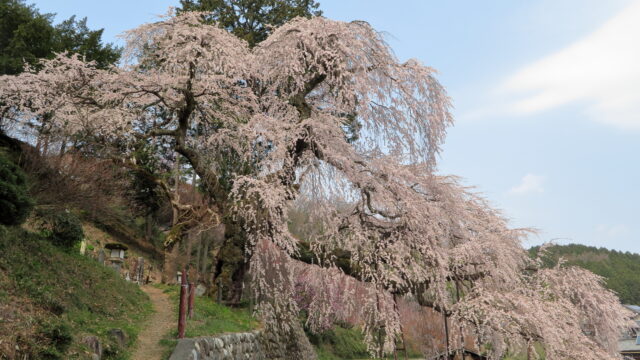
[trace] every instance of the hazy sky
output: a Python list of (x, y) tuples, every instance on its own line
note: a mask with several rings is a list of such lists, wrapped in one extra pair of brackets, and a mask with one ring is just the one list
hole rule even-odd
[[(462, 176), (468, 185), (474, 185), (518, 227), (536, 227), (541, 233), (526, 245), (555, 239), (559, 243), (574, 242), (626, 251), (640, 252), (640, 157), (640, 1), (618, 0), (457, 1), (415, 0), (319, 0), (326, 17), (339, 20), (365, 20), (387, 35), (388, 41), (400, 59), (416, 58), (441, 72), (439, 78), (454, 100), (456, 124), (450, 131), (440, 162), (440, 172)], [(154, 19), (179, 1), (159, 0), (64, 1), (39, 0), (34, 3), (43, 12), (57, 12), (59, 21), (73, 15), (87, 17), (90, 28), (105, 28), (105, 40), (114, 42), (118, 33)]]

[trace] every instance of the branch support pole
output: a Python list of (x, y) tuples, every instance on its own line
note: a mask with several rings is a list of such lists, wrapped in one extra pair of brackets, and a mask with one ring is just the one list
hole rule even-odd
[(443, 313), (444, 327), (445, 333), (445, 337), (446, 355), (447, 355), (446, 359), (451, 359), (450, 352), (449, 334), (448, 319), (446, 313), (446, 309)]
[(192, 320), (194, 313), (194, 306), (196, 289), (196, 285), (194, 281), (190, 277), (188, 287), (189, 291), (188, 300), (188, 318)]
[(222, 302), (222, 281), (219, 277), (217, 280), (217, 285), (216, 302), (219, 304), (223, 303)]
[(180, 303), (179, 304), (178, 329), (178, 338), (180, 339), (185, 337), (186, 324), (186, 320), (188, 301), (188, 286), (187, 279), (186, 268), (184, 268), (181, 275)]

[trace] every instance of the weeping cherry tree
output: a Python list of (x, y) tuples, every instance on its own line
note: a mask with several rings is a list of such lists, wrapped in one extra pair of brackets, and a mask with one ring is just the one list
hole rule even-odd
[[(117, 145), (117, 156), (127, 162), (139, 141), (161, 141), (183, 157), (198, 175), (214, 211), (228, 213), (247, 233), (246, 253), (259, 310), (267, 328), (285, 335), (297, 321), (298, 307), (294, 300), (299, 240), (288, 231), (288, 211), (296, 201), (313, 202), (308, 215), (319, 224), (308, 240), (315, 255), (315, 269), (305, 276), (320, 286), (333, 287), (346, 276), (364, 285), (365, 341), (374, 355), (392, 352), (402, 330), (394, 300), (401, 295), (442, 313), (444, 318), (473, 333), (492, 358), (500, 358), (507, 350), (541, 344), (548, 359), (616, 359), (616, 340), (629, 318), (614, 294), (604, 288), (601, 277), (573, 268), (542, 269), (537, 261), (529, 258), (520, 244), (529, 231), (509, 228), (507, 221), (480, 196), (461, 185), (456, 177), (436, 175), (436, 159), (452, 121), (450, 100), (431, 69), (412, 59), (401, 64), (378, 33), (366, 22), (339, 22), (320, 17), (309, 19), (297, 18), (278, 28), (253, 48), (215, 24), (201, 22), (204, 13), (186, 12), (176, 16), (170, 14), (156, 23), (146, 24), (125, 33), (127, 64), (103, 70), (77, 56), (58, 55), (55, 59), (43, 61), (41, 70), (1, 78), (2, 122), (21, 124), (43, 116), (64, 134), (89, 133), (94, 140)], [(317, 329), (330, 322), (336, 308), (345, 309), (353, 299), (346, 291), (326, 291), (309, 306), (309, 326)], [(345, 275), (335, 264), (335, 251), (348, 252), (352, 271)], [(224, 168), (228, 156), (250, 171)], [(452, 339), (450, 349), (463, 346)]]

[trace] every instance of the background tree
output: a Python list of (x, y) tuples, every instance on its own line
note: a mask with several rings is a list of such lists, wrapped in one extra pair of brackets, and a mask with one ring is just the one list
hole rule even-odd
[(52, 58), (55, 53), (63, 52), (78, 53), (85, 57), (89, 61), (95, 61), (99, 67), (103, 68), (116, 62), (120, 55), (120, 49), (110, 44), (103, 44), (101, 40), (103, 29), (91, 30), (86, 26), (86, 18), (77, 21), (74, 16), (57, 25), (53, 26), (53, 14), (41, 14), (31, 5), (26, 5), (25, 0), (0, 0), (0, 74), (15, 74), (22, 71), (25, 62), (36, 66), (38, 59)]
[(0, 149), (0, 224), (5, 225), (18, 225), (24, 222), (32, 210), (33, 202), (28, 192), (28, 186), (24, 172)]
[[(66, 133), (91, 132), (104, 142), (116, 143), (123, 162), (131, 160), (135, 142), (159, 138), (187, 161), (197, 174), (205, 193), (214, 205), (224, 204), (225, 210), (244, 230), (254, 293), (267, 330), (284, 338), (301, 340), (288, 354), (293, 358), (309, 358), (298, 332), (298, 307), (295, 298), (295, 279), (299, 241), (289, 230), (289, 210), (296, 201), (312, 201), (310, 215), (319, 225), (308, 237), (317, 265), (314, 277), (338, 273), (333, 256), (336, 250), (349, 252), (354, 277), (366, 287), (358, 304), (367, 315), (364, 330), (368, 348), (378, 356), (392, 351), (402, 331), (396, 304), (397, 296), (414, 299), (442, 314), (446, 325), (451, 320), (476, 332), (483, 344), (491, 344), (491, 357), (500, 358), (509, 347), (542, 343), (550, 359), (615, 359), (615, 339), (626, 324), (627, 312), (592, 273), (561, 269), (541, 270), (519, 244), (528, 232), (509, 228), (507, 221), (481, 197), (460, 185), (455, 177), (435, 175), (436, 159), (451, 119), (449, 99), (431, 69), (414, 60), (400, 63), (376, 31), (364, 22), (345, 23), (321, 18), (297, 18), (275, 30), (267, 39), (250, 49), (248, 44), (215, 25), (201, 24), (202, 14), (186, 12), (127, 32), (127, 53), (135, 59), (128, 66), (104, 71), (76, 57), (59, 56), (43, 63), (41, 72), (0, 78), (0, 95), (7, 102), (3, 112), (8, 121), (20, 122), (48, 112), (53, 126)], [(219, 196), (224, 190), (220, 182), (227, 152), (256, 171), (229, 171), (232, 186), (222, 202)], [(325, 324), (334, 303), (351, 300), (347, 297), (332, 298), (333, 291), (311, 306), (313, 324)], [(354, 140), (347, 131), (355, 116), (360, 124), (359, 136)], [(453, 338), (449, 350), (461, 346)], [(328, 276), (321, 282), (328, 283), (339, 276)], [(581, 343), (580, 354), (573, 346)]]
[(78, 20), (73, 16), (54, 26), (53, 53), (67, 52), (71, 54), (79, 54), (84, 57), (87, 61), (95, 61), (98, 68), (105, 68), (116, 63), (120, 59), (121, 49), (109, 43), (105, 44), (102, 43), (102, 37), (104, 29), (92, 30), (87, 27), (87, 17)]
[[(637, 286), (640, 282), (640, 255), (632, 253), (593, 247), (577, 244), (569, 244), (567, 245), (557, 245), (546, 248), (543, 257), (545, 267), (553, 268), (560, 263), (566, 265), (579, 266), (605, 278), (607, 287), (616, 293), (624, 304), (640, 304), (640, 287)], [(537, 256), (541, 247), (537, 246), (529, 249), (531, 256)]]
[(217, 24), (248, 43), (251, 48), (268, 37), (273, 28), (280, 26), (296, 17), (309, 17), (322, 15), (322, 11), (318, 10), (319, 4), (314, 0), (185, 0), (180, 0), (181, 6), (180, 11), (200, 11), (206, 13), (205, 18), (206, 20)]
[[(88, 61), (94, 61), (99, 68), (106, 68), (119, 60), (121, 49), (109, 44), (103, 44), (101, 40), (103, 29), (91, 30), (86, 26), (87, 19), (78, 20), (73, 16), (57, 25), (53, 25), (54, 14), (42, 14), (32, 5), (27, 5), (24, 0), (0, 0), (0, 74), (17, 74), (24, 70), (25, 65), (38, 68), (40, 59), (49, 59), (54, 57), (56, 53), (78, 54)], [(49, 153), (53, 141), (59, 145), (58, 153), (62, 155), (66, 150), (71, 140), (68, 136), (58, 133), (49, 125), (49, 114), (34, 117), (29, 123), (22, 124), (20, 129), (11, 129), (12, 135), (23, 139), (32, 137), (37, 139), (36, 146), (39, 151), (45, 154)], [(0, 121), (0, 132), (7, 132), (5, 125)]]

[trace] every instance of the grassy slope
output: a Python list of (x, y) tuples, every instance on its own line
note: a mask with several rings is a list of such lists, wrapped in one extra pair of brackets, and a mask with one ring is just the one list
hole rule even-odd
[[(105, 352), (104, 359), (128, 359), (128, 352), (118, 348), (108, 334), (109, 329), (120, 328), (127, 334), (129, 345), (135, 341), (141, 323), (152, 310), (149, 300), (136, 286), (121, 279), (112, 270), (76, 253), (67, 253), (53, 246), (38, 235), (18, 228), (0, 228), (0, 235), (0, 295), (0, 304), (15, 304), (18, 309), (8, 321), (0, 321), (0, 338), (13, 340), (23, 352), (31, 353), (33, 358), (70, 359), (87, 357), (86, 350), (79, 344), (83, 336), (96, 334), (102, 341)], [(73, 337), (68, 347), (64, 345), (66, 332)]]
[[(186, 337), (194, 337), (215, 335), (227, 332), (245, 332), (258, 329), (260, 325), (258, 321), (252, 317), (248, 309), (244, 308), (232, 308), (218, 304), (208, 297), (196, 297), (194, 307), (195, 309), (193, 318), (187, 321)], [(179, 286), (167, 285), (155, 285), (162, 289), (169, 295), (171, 300), (174, 305), (176, 315), (179, 301)], [(166, 349), (166, 358), (168, 358), (176, 344), (177, 328), (167, 335), (162, 342)]]

